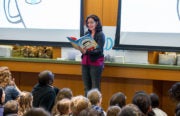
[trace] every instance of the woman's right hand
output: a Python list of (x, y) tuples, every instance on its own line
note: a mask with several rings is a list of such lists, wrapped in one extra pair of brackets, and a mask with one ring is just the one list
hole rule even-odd
[(82, 49), (79, 45), (79, 49), (82, 54), (85, 54), (87, 50), (86, 49)]

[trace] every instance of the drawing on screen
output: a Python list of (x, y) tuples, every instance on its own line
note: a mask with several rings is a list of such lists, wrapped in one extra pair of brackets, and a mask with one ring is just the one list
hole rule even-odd
[[(6, 18), (9, 23), (14, 24), (19, 24), (21, 23), (25, 29), (26, 27), (26, 25), (21, 14), (17, 1), (18, 0), (4, 0), (3, 9), (4, 7), (4, 13)], [(38, 4), (42, 1), (40, 0), (25, 0), (26, 3), (32, 5)]]
[(180, 4), (179, 0), (177, 0), (177, 14), (179, 21), (180, 19), (180, 10), (179, 7), (180, 9)]

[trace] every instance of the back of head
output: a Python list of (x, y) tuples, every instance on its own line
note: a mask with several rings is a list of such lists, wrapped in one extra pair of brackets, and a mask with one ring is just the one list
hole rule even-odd
[(180, 82), (176, 82), (178, 83), (173, 84), (171, 88), (169, 90), (169, 94), (172, 99), (177, 101), (180, 102)]
[(122, 108), (121, 113), (120, 111), (119, 116), (144, 116), (144, 115), (139, 109), (136, 105), (132, 104), (130, 104), (126, 105), (126, 106)]
[(32, 109), (26, 112), (23, 116), (51, 116), (49, 113), (42, 108), (32, 108)]
[(73, 114), (74, 115), (76, 116), (77, 115), (83, 110), (91, 106), (90, 102), (89, 101), (86, 97), (80, 95), (80, 96), (73, 97), (71, 100), (70, 107)]
[(107, 111), (107, 115), (105, 116), (117, 116), (121, 110), (122, 109), (118, 106), (110, 106)]
[(96, 105), (101, 102), (102, 96), (99, 90), (97, 89), (93, 89), (89, 91), (88, 90), (87, 97), (88, 98), (92, 105)]
[(0, 68), (0, 86), (4, 88), (5, 87), (10, 83), (11, 79), (12, 79), (10, 70), (7, 68), (9, 67), (3, 66), (1, 67)]
[(60, 89), (60, 90), (57, 95), (56, 98), (55, 102), (56, 102), (63, 99), (64, 98), (66, 98), (71, 99), (73, 95), (72, 91), (70, 90), (72, 89), (67, 88), (64, 88)]
[(150, 96), (151, 104), (152, 108), (160, 107), (159, 106), (159, 98), (157, 94), (153, 93), (151, 93)]
[(92, 108), (87, 108), (83, 110), (77, 115), (80, 116), (105, 116), (103, 115), (99, 112), (96, 110)]
[(18, 100), (19, 104), (19, 111), (23, 112), (22, 113), (26, 112), (26, 111), (31, 109), (32, 107), (33, 96), (32, 95), (30, 92), (27, 92), (23, 91), (20, 96)]
[(6, 103), (4, 106), (4, 115), (13, 114), (17, 114), (18, 112), (18, 102), (14, 100), (11, 100), (7, 102)]
[(119, 92), (117, 93), (116, 93), (113, 95), (112, 96), (110, 100), (110, 106), (115, 106), (116, 105), (122, 108), (122, 107), (126, 105), (126, 96), (123, 94), (125, 93)]
[(70, 99), (65, 99), (67, 98), (63, 99), (59, 101), (58, 100), (57, 107), (58, 112), (59, 110), (60, 115), (62, 115), (69, 114), (70, 106)]
[(151, 106), (151, 102), (149, 97), (146, 93), (140, 92), (138, 93), (136, 93), (133, 98), (132, 103), (138, 106), (141, 111), (145, 114), (147, 114)]
[(38, 76), (38, 78), (39, 84), (44, 85), (49, 85), (53, 84), (54, 79), (54, 75), (51, 71), (47, 70), (40, 72)]

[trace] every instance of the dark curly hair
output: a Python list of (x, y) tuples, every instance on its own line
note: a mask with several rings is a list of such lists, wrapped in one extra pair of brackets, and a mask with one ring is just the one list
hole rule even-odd
[[(96, 29), (95, 27), (96, 32), (101, 32), (102, 30), (102, 25), (100, 20), (99, 17), (93, 14), (91, 15), (89, 15), (86, 19), (86, 25), (88, 28), (88, 19), (91, 18), (97, 23)], [(90, 30), (87, 31), (92, 32)]]
[(173, 84), (171, 88), (170, 88), (168, 92), (169, 92), (169, 94), (170, 98), (171, 98), (176, 101), (180, 102), (180, 82), (176, 82), (178, 83)]

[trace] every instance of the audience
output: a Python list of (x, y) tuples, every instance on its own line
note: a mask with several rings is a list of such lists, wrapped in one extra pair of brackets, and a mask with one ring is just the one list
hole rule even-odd
[(89, 92), (88, 90), (87, 97), (91, 103), (93, 109), (97, 110), (98, 112), (102, 113), (102, 116), (106, 114), (105, 113), (101, 107), (102, 97), (102, 96), (99, 90), (97, 89), (91, 89)]
[(113, 94), (110, 100), (110, 106), (115, 106), (115, 105), (120, 107), (121, 108), (125, 106), (126, 104), (126, 95), (125, 97), (124, 93), (120, 92)]
[(87, 108), (90, 108), (91, 106), (91, 104), (89, 100), (85, 97), (81, 95), (80, 96), (76, 96), (71, 99), (70, 108), (72, 112), (72, 115), (74, 116), (78, 116), (81, 111)]
[(118, 116), (119, 112), (120, 114), (121, 108), (118, 106), (110, 106), (107, 111), (107, 115), (105, 116)]
[(153, 93), (151, 93), (150, 96), (152, 109), (155, 114), (155, 116), (167, 116), (167, 114), (163, 111), (160, 109), (159, 108), (159, 98), (157, 94)]
[[(104, 111), (101, 106), (102, 98), (102, 93), (97, 89), (93, 89), (87, 92), (87, 98), (81, 95), (73, 97), (73, 94), (70, 88), (63, 88), (60, 90), (53, 86), (54, 79), (54, 75), (50, 70), (45, 70), (39, 73), (38, 78), (38, 82), (33, 88), (32, 93), (28, 92), (21, 92), (15, 83), (13, 77), (12, 79), (11, 73), (8, 67), (2, 66), (0, 69), (0, 116), (51, 116), (50, 111), (52, 114), (52, 116), (111, 116), (168, 116), (165, 112), (159, 108), (159, 99), (158, 94), (152, 93), (148, 96), (144, 91), (139, 91), (134, 94), (132, 101), (133, 104), (126, 105), (126, 97), (124, 93), (120, 92), (113, 94), (109, 102), (109, 106), (107, 110), (107, 115)], [(180, 116), (180, 82), (176, 82), (178, 83), (173, 84), (169, 91), (168, 90), (170, 97), (178, 103), (175, 110), (175, 116)], [(5, 106), (4, 104), (5, 101)]]
[(18, 102), (14, 100), (9, 100), (9, 102), (8, 100), (4, 106), (4, 116), (18, 116)]
[(5, 102), (9, 101), (10, 100), (16, 100), (19, 96), (21, 93), (21, 92), (17, 86), (16, 85), (14, 81), (14, 78), (12, 78), (11, 73), (8, 67), (3, 66), (1, 67), (0, 68), (0, 86), (4, 88), (6, 96), (5, 97)]
[(40, 71), (38, 78), (38, 82), (34, 87), (32, 91), (33, 99), (33, 107), (41, 107), (45, 109), (47, 111), (51, 112), (52, 107), (53, 107), (56, 96), (58, 89), (52, 86), (52, 85), (54, 81), (54, 75), (51, 71), (45, 70), (41, 72)]
[(26, 91), (22, 92), (22, 93), (19, 98), (18, 101), (19, 105), (18, 116), (21, 116), (32, 108), (32, 104), (33, 98), (32, 94), (29, 92), (24, 92)]
[(145, 116), (136, 105), (132, 104), (129, 104), (124, 107), (122, 109), (118, 116)]
[(51, 116), (49, 112), (46, 111), (42, 108), (32, 108), (32, 109), (26, 112), (23, 116)]

